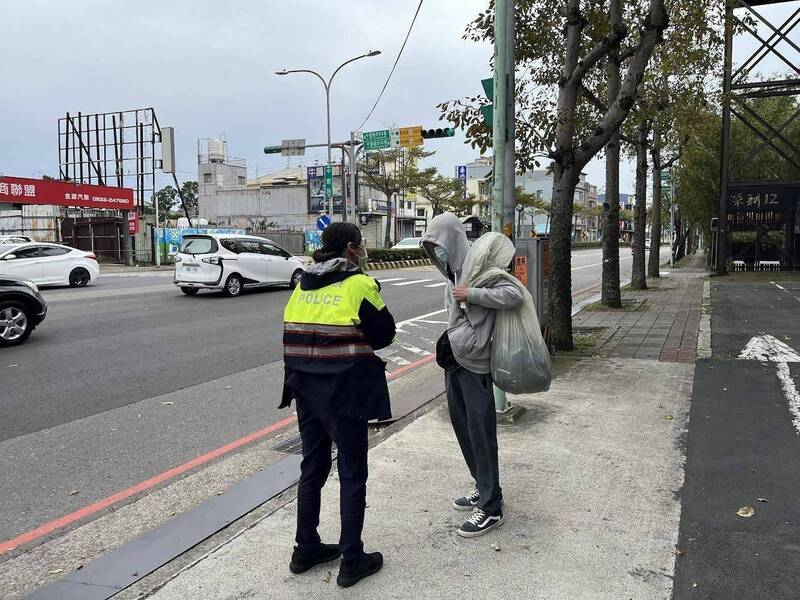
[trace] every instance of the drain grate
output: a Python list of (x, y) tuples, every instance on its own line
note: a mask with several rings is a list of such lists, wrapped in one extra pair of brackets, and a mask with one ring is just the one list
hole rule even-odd
[(273, 448), (274, 450), (288, 454), (293, 454), (298, 455), (302, 454), (302, 443), (299, 433), (298, 435), (292, 436), (279, 443)]

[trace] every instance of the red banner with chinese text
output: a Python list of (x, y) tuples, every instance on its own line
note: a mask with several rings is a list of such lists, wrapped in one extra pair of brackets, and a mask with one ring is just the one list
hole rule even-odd
[(68, 206), (78, 207), (123, 210), (132, 210), (134, 206), (134, 189), (73, 183), (69, 182), (0, 176), (0, 202), (9, 203)]

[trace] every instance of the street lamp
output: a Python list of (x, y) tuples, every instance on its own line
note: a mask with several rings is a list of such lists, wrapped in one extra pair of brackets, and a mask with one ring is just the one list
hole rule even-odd
[[(322, 75), (315, 71), (307, 69), (299, 69), (289, 70), (285, 69), (276, 72), (276, 75), (287, 75), (293, 73), (308, 73), (316, 76), (322, 82), (325, 89), (326, 98), (327, 136), (327, 163), (329, 168), (332, 168), (331, 145), (330, 106), (330, 87), (333, 80), (337, 73), (346, 65), (358, 60), (369, 57), (373, 57), (381, 54), (380, 50), (374, 50), (365, 54), (349, 59), (337, 67), (333, 72), (327, 82)], [(334, 214), (333, 196), (330, 197), (330, 215)], [(344, 172), (341, 176), (344, 177)]]

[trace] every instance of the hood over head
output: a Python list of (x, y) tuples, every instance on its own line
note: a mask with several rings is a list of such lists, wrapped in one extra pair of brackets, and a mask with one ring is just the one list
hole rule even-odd
[[(437, 216), (432, 219), (422, 239), (423, 247), (431, 260), (448, 279), (452, 279), (453, 275), (460, 276), (464, 261), (470, 248), (465, 229), (460, 219), (453, 214), (448, 212)], [(440, 246), (446, 250), (448, 257), (446, 265), (437, 257), (434, 251), (434, 246)]]
[(472, 246), (464, 263), (462, 278), (467, 285), (473, 284), (481, 274), (486, 274), (490, 269), (507, 271), (515, 257), (516, 251), (514, 244), (509, 238), (499, 232), (490, 232), (481, 236)]
[(360, 267), (344, 257), (338, 257), (333, 259), (319, 263), (315, 263), (307, 267), (301, 279), (300, 286), (302, 290), (312, 290), (321, 288), (344, 280), (353, 275), (361, 273)]

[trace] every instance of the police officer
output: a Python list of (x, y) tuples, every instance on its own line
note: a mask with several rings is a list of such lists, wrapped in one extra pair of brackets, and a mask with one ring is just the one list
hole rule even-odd
[[(314, 263), (306, 271), (285, 308), (284, 319), (284, 345), (285, 379), (281, 407), (287, 407), (295, 398), (303, 453), (299, 486), (296, 543), (290, 565), (292, 573), (301, 573), (317, 565), (343, 557), (337, 580), (339, 586), (348, 587), (381, 569), (384, 557), (378, 552), (365, 554), (361, 537), (365, 510), (368, 442), (367, 421), (391, 417), (384, 363), (373, 351), (388, 346), (395, 337), (395, 323), (380, 295), (380, 287), (376, 280), (362, 273), (357, 264), (367, 256), (360, 230), (352, 223), (332, 223), (322, 234), (323, 247), (314, 253)], [(321, 490), (330, 473), (332, 441), (337, 444), (340, 487), (341, 536), (338, 545), (322, 543), (318, 534)]]

